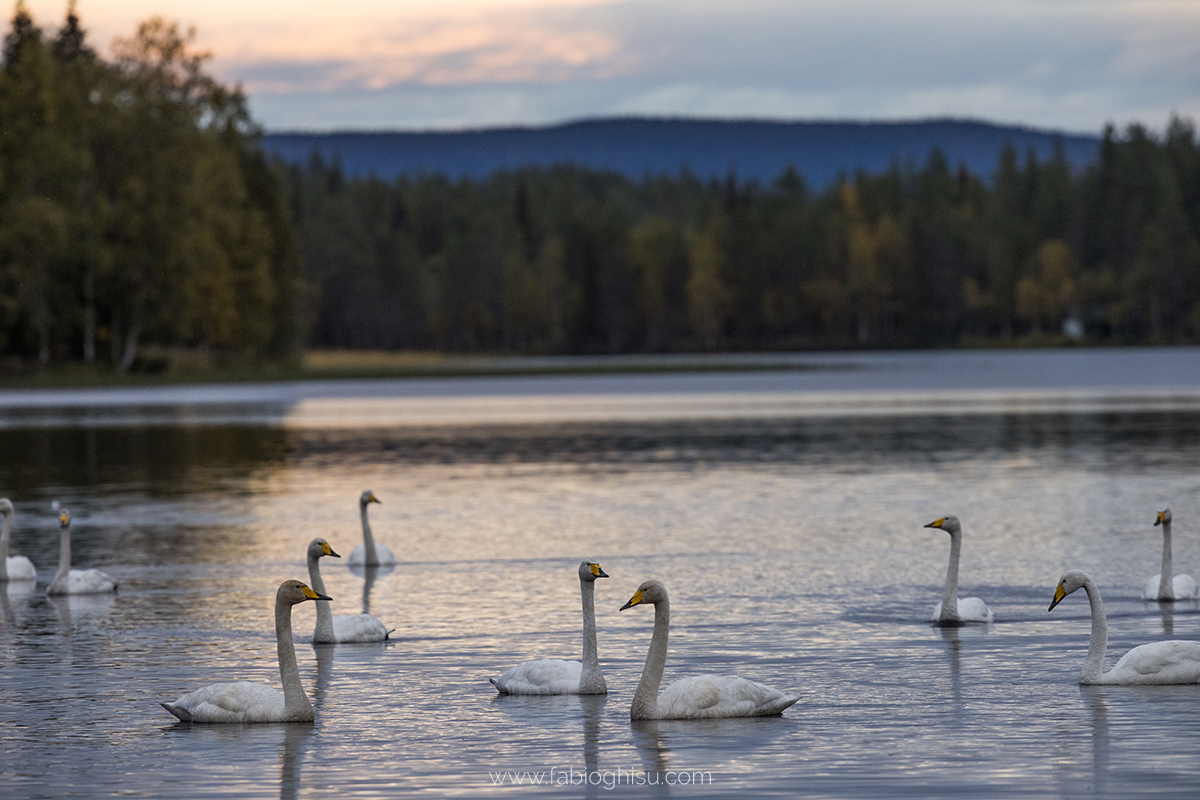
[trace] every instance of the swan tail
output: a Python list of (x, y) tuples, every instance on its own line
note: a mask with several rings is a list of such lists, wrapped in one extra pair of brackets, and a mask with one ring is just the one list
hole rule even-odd
[(179, 719), (183, 721), (189, 722), (193, 721), (191, 714), (183, 707), (168, 703), (160, 703), (161, 706), (170, 713)]

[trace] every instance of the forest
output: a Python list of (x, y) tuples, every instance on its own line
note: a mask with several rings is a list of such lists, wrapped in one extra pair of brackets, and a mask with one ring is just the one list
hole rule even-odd
[(1075, 170), (1061, 152), (1044, 159), (1006, 147), (989, 175), (976, 175), (933, 150), (923, 164), (896, 164), (880, 174), (855, 174), (816, 190), (792, 169), (768, 183), (677, 173), (629, 177), (567, 165), (506, 171), (478, 180), (429, 175), (388, 180), (348, 177), (336, 162), (269, 163), (242, 93), (211, 78), (188, 33), (159, 18), (144, 23), (105, 60), (90, 47), (72, 8), (58, 32), (39, 31), (19, 2), (4, 44), (0, 103), (0, 358), (23, 366), (79, 361), (137, 370), (139, 347), (175, 348), (251, 360), (284, 360), (307, 348), (337, 348), (526, 354), (926, 347), (1078, 343), (1101, 344), (1194, 343), (1200, 340), (1200, 147), (1192, 121), (1175, 117), (1161, 134), (1138, 125), (1106, 129), (1093, 162)]

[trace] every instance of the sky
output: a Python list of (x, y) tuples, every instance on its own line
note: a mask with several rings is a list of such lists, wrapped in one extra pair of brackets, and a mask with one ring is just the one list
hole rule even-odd
[[(212, 53), (210, 69), (218, 78), (246, 90), (254, 118), (270, 131), (384, 130), (447, 130), (505, 125), (539, 125), (588, 118), (628, 115), (791, 120), (906, 120), (936, 117), (968, 118), (1085, 133), (1138, 122), (1160, 132), (1173, 114), (1200, 120), (1200, 0), (491, 0), (78, 0), (78, 13), (94, 47), (107, 55), (114, 36), (130, 36), (138, 22), (156, 14), (195, 28), (197, 46)], [(25, 0), (39, 26), (55, 28), (63, 19), (67, 0)]]

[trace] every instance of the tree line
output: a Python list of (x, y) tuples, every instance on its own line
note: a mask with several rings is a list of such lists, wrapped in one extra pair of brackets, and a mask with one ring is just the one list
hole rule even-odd
[(1093, 163), (1075, 169), (1060, 150), (1046, 157), (1005, 148), (992, 175), (975, 175), (934, 151), (924, 164), (896, 164), (883, 173), (849, 175), (829, 187), (811, 187), (792, 169), (768, 183), (679, 173), (636, 178), (566, 165), (499, 172), (481, 181), (433, 175), (387, 180), (347, 176), (337, 163), (269, 164), (242, 94), (211, 78), (188, 33), (161, 19), (150, 19), (103, 60), (88, 44), (72, 5), (57, 33), (39, 30), (18, 1), (0, 70), (0, 355), (30, 363), (108, 361), (119, 370), (135, 367), (139, 346), (150, 344), (266, 359), (287, 357), (303, 346), (523, 353), (599, 353), (852, 347), (921, 347), (1072, 339), (1109, 343), (1200, 341), (1200, 148), (1192, 122), (1175, 117), (1160, 136), (1137, 124), (1121, 132), (1107, 128)]

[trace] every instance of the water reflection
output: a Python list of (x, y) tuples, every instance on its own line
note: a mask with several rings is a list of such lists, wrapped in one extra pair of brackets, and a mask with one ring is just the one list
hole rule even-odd
[(1109, 776), (1111, 757), (1111, 748), (1108, 718), (1108, 702), (1104, 688), (1096, 686), (1081, 686), (1080, 691), (1090, 712), (1092, 733), (1092, 765), (1094, 796), (1099, 797), (1110, 797), (1114, 795), (1109, 788)]
[(115, 594), (66, 595), (49, 596), (46, 598), (55, 609), (61, 626), (68, 634), (73, 628), (86, 624), (93, 624), (109, 616), (112, 612)]
[(654, 783), (660, 786), (665, 786), (665, 780), (662, 774), (670, 770), (670, 748), (668, 738), (661, 722), (657, 720), (631, 720), (634, 743), (642, 763), (642, 768), (649, 778), (648, 783)]
[(362, 594), (362, 613), (371, 614), (370, 607), (371, 593), (378, 577), (385, 576), (391, 573), (394, 569), (394, 565), (372, 566), (366, 566), (359, 564), (349, 565), (350, 572), (364, 579)]
[(946, 646), (948, 655), (951, 686), (951, 704), (956, 716), (960, 715), (963, 710), (962, 679), (961, 674), (961, 653), (962, 641), (960, 635), (961, 626), (934, 626), (934, 630), (938, 631)]
[(301, 766), (307, 743), (315, 734), (314, 726), (307, 724), (280, 725), (283, 729), (283, 740), (280, 747), (280, 800), (298, 800), (301, 784)]

